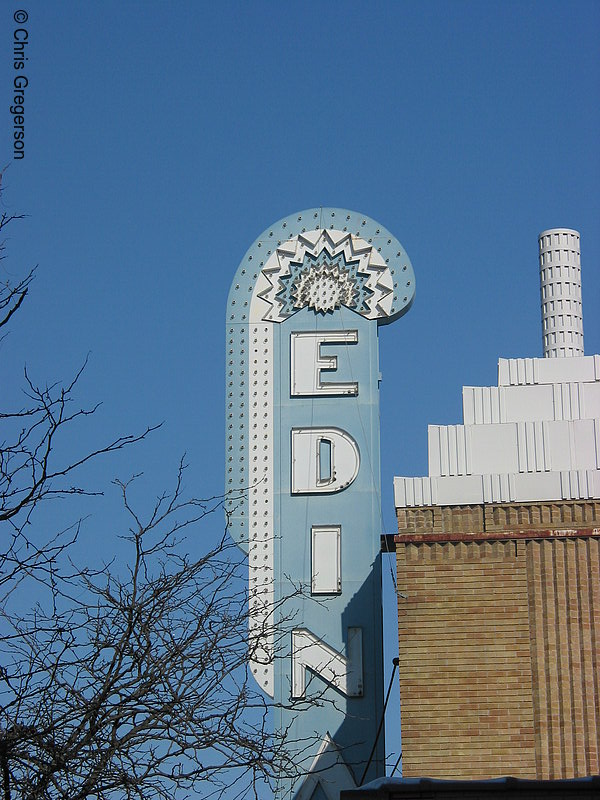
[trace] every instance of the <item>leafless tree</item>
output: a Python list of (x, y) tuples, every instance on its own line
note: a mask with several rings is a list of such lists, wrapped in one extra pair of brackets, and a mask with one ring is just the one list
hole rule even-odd
[[(58, 535), (42, 543), (33, 541), (28, 535), (32, 514), (41, 502), (50, 497), (94, 493), (71, 482), (78, 467), (103, 455), (107, 455), (143, 439), (155, 428), (148, 428), (140, 434), (119, 437), (91, 451), (66, 461), (59, 452), (63, 434), (76, 420), (94, 414), (99, 405), (88, 409), (75, 406), (74, 393), (86, 363), (67, 384), (39, 385), (33, 382), (25, 368), (22, 406), (12, 409), (0, 409), (0, 520), (3, 536), (0, 548), (0, 601), (14, 589), (15, 583), (27, 576), (37, 576), (47, 581), (52, 567), (62, 550), (70, 545), (73, 532)], [(0, 340), (5, 337), (8, 324), (26, 299), (34, 277), (35, 268), (15, 283), (0, 279)], [(0, 263), (5, 257), (5, 241), (2, 237), (7, 226), (24, 217), (2, 213), (0, 217)]]
[[(96, 411), (75, 406), (74, 393), (80, 373), (66, 385), (37, 386), (25, 371), (23, 407), (0, 413), (0, 778), (3, 800), (104, 800), (200, 797), (260, 797), (278, 772), (294, 770), (280, 742), (269, 733), (268, 703), (248, 675), (248, 597), (244, 560), (225, 532), (215, 538), (213, 533), (199, 555), (189, 556), (183, 537), (193, 527), (195, 542), (202, 536), (207, 516), (223, 507), (220, 498), (207, 501), (185, 498), (183, 485), (184, 463), (180, 464), (173, 490), (156, 498), (145, 515), (131, 501), (131, 482), (116, 482), (127, 522), (124, 533), (115, 520), (104, 522), (107, 537), (120, 535), (129, 551), (127, 559), (78, 568), (73, 549), (81, 523), (38, 541), (36, 536), (48, 497), (89, 494), (74, 482), (79, 466), (141, 440), (151, 432), (117, 438), (100, 448), (61, 462), (61, 435), (73, 422)], [(0, 285), (0, 327), (5, 327), (22, 305), (30, 289), (33, 272), (21, 281)], [(0, 231), (16, 217), (1, 216)], [(22, 603), (24, 595), (35, 599), (34, 605)]]
[(247, 673), (247, 600), (242, 560), (226, 535), (195, 560), (184, 554), (180, 534), (222, 506), (219, 501), (182, 500), (182, 465), (173, 493), (159, 497), (145, 519), (130, 504), (128, 483), (117, 483), (131, 524), (126, 536), (130, 551), (127, 566), (120, 571), (115, 565), (64, 575), (47, 611), (39, 605), (28, 615), (15, 620), (3, 642), (4, 660), (1, 725), (5, 797), (81, 800), (85, 798), (171, 798), (195, 791), (202, 797), (216, 796), (237, 786), (240, 796), (250, 796), (284, 766), (285, 753), (268, 732), (268, 705)]

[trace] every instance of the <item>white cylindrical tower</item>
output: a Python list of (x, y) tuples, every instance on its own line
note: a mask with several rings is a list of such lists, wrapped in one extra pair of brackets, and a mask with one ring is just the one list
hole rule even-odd
[(574, 230), (563, 228), (544, 230), (538, 237), (539, 251), (541, 303), (543, 350), (544, 357), (584, 356), (582, 313), (581, 276), (580, 255), (580, 233)]

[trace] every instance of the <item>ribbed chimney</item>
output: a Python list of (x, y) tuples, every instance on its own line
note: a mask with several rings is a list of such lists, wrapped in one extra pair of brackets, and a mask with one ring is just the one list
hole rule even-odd
[(544, 357), (584, 356), (581, 281), (580, 250), (580, 235), (578, 231), (564, 228), (556, 228), (543, 231), (538, 237), (539, 252), (542, 329), (543, 351)]

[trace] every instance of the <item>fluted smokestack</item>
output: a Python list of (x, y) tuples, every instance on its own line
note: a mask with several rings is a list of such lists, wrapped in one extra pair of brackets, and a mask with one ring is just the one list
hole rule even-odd
[(564, 228), (556, 228), (543, 231), (538, 237), (539, 251), (543, 353), (544, 357), (584, 356), (581, 281), (580, 250), (580, 235), (578, 231)]

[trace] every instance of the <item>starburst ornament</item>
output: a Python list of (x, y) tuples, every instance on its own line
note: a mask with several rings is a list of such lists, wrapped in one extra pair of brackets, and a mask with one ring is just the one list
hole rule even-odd
[(297, 278), (291, 293), (294, 308), (299, 309), (306, 307), (312, 308), (316, 312), (332, 312), (343, 305), (351, 308), (355, 303), (357, 290), (356, 285), (346, 270), (340, 269), (337, 264), (323, 262), (311, 266), (303, 270)]

